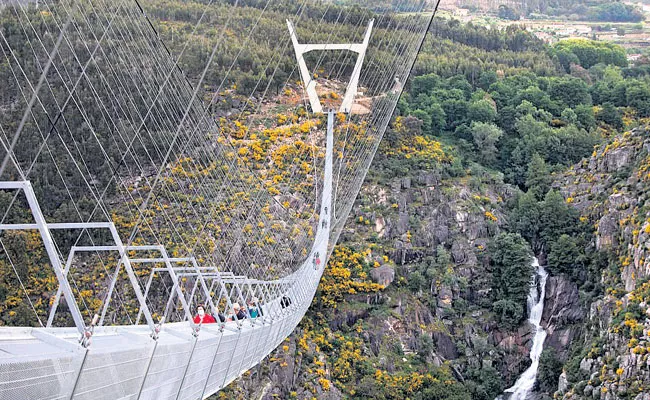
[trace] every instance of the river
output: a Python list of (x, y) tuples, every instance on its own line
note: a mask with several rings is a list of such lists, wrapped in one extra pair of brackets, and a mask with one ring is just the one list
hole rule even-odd
[(531, 365), (518, 379), (512, 387), (505, 390), (505, 396), (499, 396), (498, 399), (505, 398), (512, 400), (525, 400), (532, 391), (536, 380), (539, 365), (539, 361), (543, 346), (547, 333), (541, 325), (541, 321), (544, 308), (545, 287), (548, 275), (543, 266), (540, 266), (537, 258), (535, 258), (532, 265), (535, 269), (534, 283), (531, 287), (527, 300), (529, 315), (529, 321), (533, 327), (534, 334), (532, 347), (530, 353)]

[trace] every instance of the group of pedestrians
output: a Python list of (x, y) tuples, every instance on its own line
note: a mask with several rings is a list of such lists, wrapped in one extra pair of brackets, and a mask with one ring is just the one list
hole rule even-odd
[(197, 313), (193, 320), (195, 324), (203, 324), (216, 323), (218, 318), (220, 322), (227, 322), (246, 319), (247, 318), (257, 318), (263, 315), (260, 307), (258, 298), (254, 297), (248, 302), (248, 307), (243, 307), (238, 303), (233, 303), (232, 308), (227, 315), (220, 313), (213, 315), (206, 313), (204, 304), (199, 304), (197, 307)]

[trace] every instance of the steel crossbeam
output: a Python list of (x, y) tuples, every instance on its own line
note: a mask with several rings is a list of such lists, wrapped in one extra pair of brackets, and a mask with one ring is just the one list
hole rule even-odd
[[(132, 262), (137, 263), (165, 263), (167, 268), (152, 268), (145, 289), (145, 297), (147, 296), (151, 286), (154, 277), (157, 272), (169, 272), (173, 277), (173, 287), (165, 310), (163, 319), (166, 320), (167, 313), (170, 306), (171, 302), (175, 295), (179, 295), (185, 314), (185, 319), (190, 321), (191, 326), (195, 328), (191, 312), (191, 305), (185, 298), (179, 285), (177, 271), (187, 269), (197, 272), (199, 268), (195, 257), (174, 258), (166, 257), (167, 253), (160, 245), (163, 258), (139, 259), (133, 259)], [(176, 267), (171, 265), (171, 263), (190, 263), (193, 267)], [(204, 292), (209, 296), (209, 293), (206, 284), (199, 275), (199, 280), (201, 280)], [(139, 311), (136, 321), (136, 325), (138, 324), (142, 314)], [(215, 308), (210, 298), (208, 297), (211, 307)]]
[[(115, 225), (112, 223), (86, 223), (82, 224), (65, 224), (68, 225), (74, 225), (73, 229), (109, 229), (116, 246), (72, 246), (67, 259), (64, 270), (64, 275), (67, 276), (74, 260), (76, 254), (82, 252), (94, 252), (117, 251), (121, 254), (118, 262), (103, 306), (99, 326), (103, 325), (104, 318), (110, 302), (116, 281), (119, 275), (120, 268), (123, 264), (124, 266), (139, 303), (141, 312), (143, 313), (152, 332), (155, 332), (155, 325), (150, 311), (146, 303), (146, 298), (142, 293), (133, 269), (132, 262), (126, 252), (134, 250), (137, 246), (123, 246)], [(48, 317), (47, 327), (51, 327), (63, 292), (62, 285), (59, 285), (57, 292)]]
[(293, 24), (290, 20), (286, 21), (294, 48), (299, 68), (300, 74), (308, 96), (313, 113), (323, 113), (323, 109), (316, 88), (316, 82), (310, 73), (304, 58), (305, 54), (312, 51), (348, 50), (357, 53), (358, 57), (344, 96), (339, 112), (346, 113), (351, 113), (354, 99), (357, 94), (359, 81), (366, 53), (374, 25), (374, 19), (369, 21), (368, 27), (364, 37), (364, 41), (360, 44), (303, 44), (299, 43)]
[[(148, 246), (129, 246), (127, 251), (155, 251), (160, 253), (161, 257), (151, 258), (129, 258), (128, 255), (124, 254), (117, 266), (116, 271), (112, 278), (109, 288), (109, 294), (102, 310), (100, 321), (100, 325), (103, 325), (106, 313), (112, 298), (112, 293), (116, 284), (120, 267), (122, 263), (136, 264), (149, 263), (163, 263), (167, 266), (163, 270), (169, 273), (175, 288), (181, 296), (181, 303), (185, 313), (185, 318), (189, 319), (192, 329), (195, 329), (195, 324), (192, 322), (190, 309), (182, 294), (180, 287), (178, 287), (178, 278), (171, 263), (174, 262), (184, 262), (190, 260), (190, 258), (180, 259), (182, 258), (173, 258), (169, 257), (166, 248), (161, 245), (150, 245)], [(150, 318), (153, 324), (153, 319), (145, 301), (145, 306), (140, 308), (136, 321), (136, 326), (144, 313), (148, 325)], [(150, 282), (148, 282), (142, 299), (146, 299), (150, 286)]]
[(22, 190), (27, 199), (35, 224), (4, 224), (0, 227), (0, 231), (12, 229), (38, 229), (59, 284), (53, 308), (48, 319), (48, 328), (51, 325), (54, 313), (62, 295), (65, 296), (77, 330), (83, 335), (86, 330), (86, 325), (67, 277), (68, 270), (74, 253), (72, 251), (64, 268), (57, 249), (51, 234), (51, 230), (60, 229), (109, 229), (115, 245), (110, 247), (116, 249), (124, 260), (125, 268), (140, 304), (144, 309), (147, 320), (151, 329), (154, 329), (154, 324), (139, 287), (133, 270), (128, 259), (124, 259), (125, 254), (125, 248), (113, 223), (109, 222), (63, 223), (47, 223), (41, 209), (37, 198), (29, 181), (5, 181), (0, 183), (0, 189), (9, 190)]
[[(222, 279), (221, 275), (218, 271), (205, 273), (200, 271), (194, 271), (190, 268), (177, 268), (179, 278), (180, 277), (199, 277), (201, 281), (212, 280), (213, 282), (206, 295), (210, 297), (216, 281), (222, 284), (231, 284), (232, 286), (231, 291), (237, 288), (238, 291), (237, 296), (246, 306), (245, 297), (239, 284), (247, 285), (249, 293), (259, 296), (259, 292), (253, 289), (253, 284), (257, 288), (275, 285), (276, 283), (272, 281), (270, 282), (244, 278), (237, 281), (229, 281), (226, 279)], [(196, 288), (199, 281), (198, 279), (194, 284), (190, 297), (193, 299)], [(204, 270), (215, 271), (214, 268), (207, 267), (203, 267), (198, 270)], [(261, 303), (258, 301), (255, 305), (261, 310)], [(211, 305), (216, 312), (218, 313), (218, 309)], [(265, 294), (261, 298), (269, 298)], [(229, 293), (230, 297), (232, 298), (232, 293)], [(181, 271), (186, 269), (186, 272)], [(156, 271), (153, 269), (152, 273)]]

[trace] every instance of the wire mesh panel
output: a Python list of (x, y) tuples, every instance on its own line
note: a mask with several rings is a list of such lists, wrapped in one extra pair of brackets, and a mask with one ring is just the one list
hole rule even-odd
[(181, 398), (192, 399), (199, 398), (202, 394), (211, 369), (215, 354), (219, 346), (222, 335), (220, 334), (216, 335), (211, 334), (207, 335), (201, 335), (195, 346), (192, 358), (187, 368), (181, 392)]
[[(151, 357), (154, 345), (153, 343), (143, 343), (142, 339), (134, 341), (132, 336), (112, 335), (95, 339), (96, 343), (93, 351), (89, 352), (78, 380), (74, 395), (74, 399), (98, 399), (137, 398)], [(103, 343), (99, 344), (100, 339)]]
[(166, 335), (160, 338), (153, 358), (150, 364), (146, 379), (143, 385), (141, 395), (142, 398), (160, 399), (176, 399), (183, 381), (184, 373), (190, 357), (192, 346), (192, 338), (182, 339), (172, 335)]
[(264, 357), (259, 357), (260, 353), (263, 351), (264, 347), (269, 346), (268, 340), (271, 334), (271, 330), (269, 324), (264, 326), (258, 326), (253, 328), (246, 345), (247, 351), (242, 358), (240, 362), (240, 369), (248, 370), (252, 366), (257, 364), (259, 362), (253, 360), (261, 359)]
[(83, 354), (69, 354), (56, 357), (51, 356), (31, 361), (4, 363), (0, 360), (0, 399), (4, 400), (27, 399), (46, 399), (50, 400), (61, 399), (69, 399), (75, 380), (83, 360)]
[(239, 333), (229, 332), (222, 337), (216, 357), (208, 381), (208, 385), (206, 389), (206, 393), (213, 393), (222, 388), (225, 381), (225, 376), (232, 361), (232, 356), (238, 342)]

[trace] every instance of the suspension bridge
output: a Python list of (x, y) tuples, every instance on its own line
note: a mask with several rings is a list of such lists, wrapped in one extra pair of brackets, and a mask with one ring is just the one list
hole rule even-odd
[[(438, 2), (399, 0), (386, 7), (361, 13), (355, 8), (297, 1), (284, 23), (282, 39), (268, 41), (269, 51), (260, 63), (263, 72), (247, 94), (230, 83), (250, 44), (263, 39), (276, 16), (274, 0), (251, 2), (206, 0), (185, 15), (190, 39), (219, 21), (215, 36), (200, 57), (204, 66), (192, 77), (182, 71), (193, 50), (190, 40), (170, 51), (163, 37), (163, 26), (148, 17), (156, 4), (133, 0), (47, 1), (0, 4), (0, 79), (6, 80), (0, 96), (0, 264), (3, 284), (12, 290), (0, 313), (0, 399), (204, 399), (217, 392), (266, 357), (295, 329), (312, 302), (320, 279), (398, 101), (402, 87), (394, 82), (406, 82), (435, 14)], [(193, 315), (199, 303), (217, 322), (203, 323)], [(240, 106), (217, 119), (214, 111), (235, 100)], [(236, 49), (228, 46), (234, 29), (243, 26)], [(279, 82), (285, 97), (272, 95), (272, 86)], [(257, 309), (256, 316), (237, 311)], [(237, 15), (245, 15), (245, 23), (238, 25)]]

